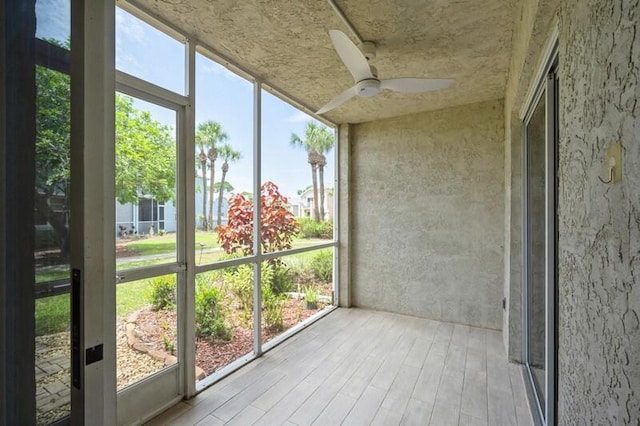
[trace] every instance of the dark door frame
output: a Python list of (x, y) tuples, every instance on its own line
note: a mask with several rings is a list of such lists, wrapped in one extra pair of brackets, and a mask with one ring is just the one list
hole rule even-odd
[(1, 39), (0, 46), (3, 65), (0, 69), (0, 89), (1, 107), (0, 129), (2, 136), (0, 146), (0, 309), (2, 315), (0, 326), (0, 424), (35, 424), (35, 343), (33, 338), (35, 325), (34, 285), (35, 281), (33, 252), (35, 243), (34, 218), (35, 164), (35, 28), (35, 1), (10, 1), (0, 4)]

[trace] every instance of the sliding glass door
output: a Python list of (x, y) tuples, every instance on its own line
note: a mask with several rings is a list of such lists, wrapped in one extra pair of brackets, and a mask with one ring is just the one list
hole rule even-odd
[(556, 227), (557, 167), (557, 75), (554, 64), (541, 84), (525, 118), (523, 135), (524, 143), (524, 254), (525, 264), (523, 301), (524, 349), (525, 377), (528, 384), (534, 414), (543, 423), (548, 425), (555, 424), (556, 354), (556, 287), (557, 259), (556, 255), (557, 237)]

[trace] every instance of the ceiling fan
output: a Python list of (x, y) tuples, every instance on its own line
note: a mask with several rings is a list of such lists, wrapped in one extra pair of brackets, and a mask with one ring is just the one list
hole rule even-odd
[(453, 83), (452, 79), (399, 78), (391, 79), (379, 79), (375, 68), (369, 64), (369, 60), (374, 59), (376, 54), (374, 42), (363, 42), (362, 51), (340, 30), (328, 30), (335, 49), (344, 64), (354, 77), (356, 84), (342, 93), (318, 110), (316, 114), (323, 114), (335, 108), (355, 96), (366, 97), (372, 97), (378, 94), (380, 90), (388, 90), (405, 93), (419, 93), (444, 89)]

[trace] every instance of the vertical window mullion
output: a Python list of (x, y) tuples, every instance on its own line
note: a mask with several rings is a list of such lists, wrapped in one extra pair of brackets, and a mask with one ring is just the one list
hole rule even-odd
[(195, 212), (195, 157), (195, 45), (190, 39), (186, 44), (186, 90), (188, 101), (185, 107), (183, 154), (184, 153), (186, 166), (184, 192), (185, 198), (184, 209), (185, 213), (182, 221), (185, 227), (184, 239), (185, 245), (184, 260), (187, 266), (185, 274), (185, 302), (182, 316), (184, 323), (183, 336), (184, 384), (184, 391), (187, 398), (196, 394), (195, 384), (196, 380), (195, 375), (195, 231), (196, 225)]
[(262, 302), (261, 279), (261, 273), (262, 251), (260, 234), (261, 178), (261, 143), (262, 85), (259, 80), (254, 83), (254, 137), (253, 180), (254, 197), (253, 210), (253, 250), (256, 260), (254, 267), (254, 327), (253, 331), (254, 345), (254, 353), (258, 356), (262, 354), (261, 323), (261, 310)]
[(545, 410), (547, 425), (555, 425), (555, 379), (556, 375), (555, 360), (556, 345), (555, 340), (556, 333), (555, 314), (556, 299), (555, 295), (557, 262), (556, 243), (556, 155), (556, 119), (557, 115), (556, 94), (556, 75), (553, 68), (547, 76), (546, 87), (546, 96), (545, 100), (546, 106), (546, 163), (545, 167), (546, 179), (546, 227), (545, 258), (546, 321), (545, 339), (546, 345), (546, 388)]

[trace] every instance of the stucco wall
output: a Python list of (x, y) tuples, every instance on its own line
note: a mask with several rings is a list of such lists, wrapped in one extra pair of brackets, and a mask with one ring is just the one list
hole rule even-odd
[(503, 101), (493, 101), (455, 108), (356, 125), (352, 126), (351, 145), (351, 295), (353, 305), (414, 315), (422, 317), (499, 329), (502, 324), (504, 186), (503, 179), (504, 155)]
[[(640, 84), (640, 6), (637, 0), (563, 0), (560, 9), (560, 104), (559, 203), (559, 424), (640, 424)], [(604, 176), (604, 152), (609, 145), (618, 141), (623, 145), (623, 181), (613, 185), (602, 184), (597, 176)]]

